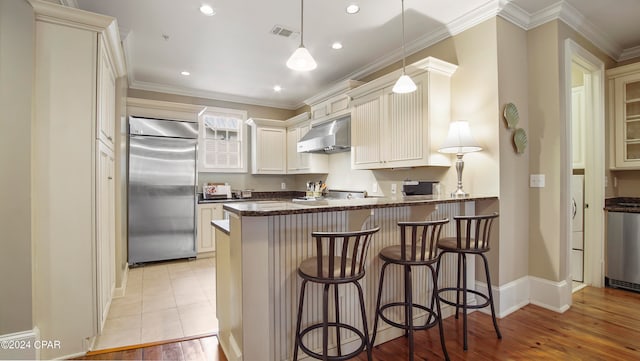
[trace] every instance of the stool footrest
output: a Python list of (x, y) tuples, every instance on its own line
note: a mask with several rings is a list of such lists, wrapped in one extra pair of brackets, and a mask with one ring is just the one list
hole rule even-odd
[[(356, 334), (361, 340), (360, 346), (355, 350), (349, 354), (336, 356), (327, 356), (326, 359), (333, 361), (340, 361), (352, 358), (356, 356), (365, 349), (367, 340), (363, 332), (352, 326), (344, 323), (328, 322), (327, 325), (330, 328), (337, 328), (337, 332), (340, 332), (340, 329), (346, 329)], [(303, 337), (308, 333), (314, 330), (323, 328), (324, 324), (323, 323), (319, 323), (307, 327), (300, 332), (299, 337), (299, 347), (309, 356), (313, 358), (322, 360), (326, 358), (322, 354), (314, 352), (307, 347), (303, 342)]]
[[(397, 328), (408, 330), (409, 326), (405, 324), (395, 322), (386, 317), (383, 312), (386, 309), (393, 307), (402, 307), (403, 309), (406, 307), (406, 303), (402, 302), (393, 302), (381, 306), (378, 312), (379, 317), (388, 324)], [(422, 305), (416, 304), (412, 304), (412, 307), (420, 309), (427, 312), (428, 320), (432, 319), (432, 321), (423, 325), (418, 325), (420, 326), (413, 325), (412, 330), (423, 330), (428, 329), (438, 324), (438, 317), (436, 313), (432, 310)]]
[(481, 292), (474, 290), (466, 290), (467, 293), (470, 293), (483, 299), (483, 303), (473, 305), (467, 304), (466, 307), (463, 303), (458, 304), (457, 302), (446, 299), (439, 294), (443, 293), (449, 291), (449, 292), (454, 291), (459, 293), (463, 293), (464, 289), (455, 287), (448, 287), (446, 288), (442, 288), (438, 290), (437, 295), (438, 300), (449, 305), (462, 308), (471, 309), (479, 309), (484, 308), (490, 305), (489, 297)]

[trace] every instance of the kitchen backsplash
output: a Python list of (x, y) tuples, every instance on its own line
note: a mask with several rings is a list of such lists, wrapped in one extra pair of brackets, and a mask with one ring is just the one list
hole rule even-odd
[(329, 189), (357, 190), (366, 190), (369, 195), (380, 196), (392, 196), (391, 188), (395, 183), (398, 195), (401, 190), (403, 181), (407, 179), (416, 180), (432, 180), (442, 182), (442, 192), (446, 193), (455, 189), (456, 183), (455, 167), (427, 167), (393, 170), (351, 170), (350, 152), (332, 154), (329, 157), (329, 174), (283, 175), (253, 175), (249, 173), (241, 174), (223, 173), (199, 173), (199, 187), (208, 182), (217, 183), (229, 183), (233, 189), (249, 189), (260, 192), (267, 192), (282, 191), (282, 183), (285, 183), (285, 191), (305, 191), (306, 183), (321, 181), (327, 184)]

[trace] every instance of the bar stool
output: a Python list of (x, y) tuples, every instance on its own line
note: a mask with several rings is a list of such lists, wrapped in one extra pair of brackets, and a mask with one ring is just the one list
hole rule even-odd
[[(404, 330), (409, 342), (409, 360), (414, 360), (414, 340), (413, 336), (414, 330), (421, 330), (431, 328), (437, 324), (439, 328), (441, 345), (445, 359), (449, 360), (444, 339), (440, 305), (435, 296), (438, 289), (436, 271), (433, 266), (438, 261), (436, 243), (440, 237), (443, 225), (447, 224), (449, 219), (436, 221), (414, 222), (399, 222), (400, 232), (400, 244), (383, 248), (379, 254), (379, 258), (384, 262), (381, 271), (376, 307), (376, 314), (371, 344), (373, 345), (377, 332), (379, 318), (383, 319), (387, 324)], [(393, 302), (380, 306), (386, 267), (392, 264), (403, 266), (404, 270), (404, 302)], [(429, 307), (414, 303), (412, 289), (412, 267), (425, 266), (430, 270), (433, 286)], [(404, 323), (399, 323), (391, 320), (383, 314), (385, 310), (394, 307), (404, 307)], [(428, 317), (424, 325), (414, 325), (413, 314), (414, 307), (427, 312)]]
[[(463, 345), (465, 352), (468, 348), (467, 335), (467, 309), (479, 309), (490, 306), (493, 323), (498, 339), (502, 338), (496, 319), (491, 286), (490, 274), (485, 253), (490, 250), (489, 245), (491, 229), (494, 220), (498, 218), (498, 212), (489, 215), (467, 216), (455, 216), (456, 226), (456, 237), (443, 238), (437, 243), (441, 252), (438, 258), (437, 273), (439, 274), (442, 255), (449, 253), (458, 254), (457, 287), (447, 287), (439, 289), (436, 296), (439, 300), (456, 308), (455, 318), (458, 319), (458, 312), (461, 307), (463, 311)], [(474, 256), (480, 256), (483, 261), (487, 283), (487, 295), (475, 290), (469, 290), (467, 286), (466, 259), (467, 254)], [(471, 293), (483, 300), (481, 304), (471, 305), (467, 304), (467, 293)], [(452, 291), (456, 292), (456, 300), (452, 301), (445, 298), (443, 294)], [(462, 293), (462, 302), (459, 300)]]
[[(298, 274), (302, 280), (297, 317), (294, 352), (293, 361), (297, 360), (298, 347), (311, 357), (318, 359), (339, 361), (354, 357), (366, 348), (368, 360), (372, 359), (371, 346), (369, 342), (363, 291), (358, 281), (365, 276), (365, 269), (367, 252), (373, 234), (379, 231), (379, 226), (372, 229), (350, 232), (312, 232), (312, 236), (315, 240), (318, 256), (304, 260), (298, 268)], [(338, 284), (353, 283), (357, 287), (364, 333), (353, 326), (339, 322)], [(308, 282), (323, 284), (323, 294), (322, 307), (323, 321), (300, 330), (303, 308), (305, 289)], [(362, 341), (361, 345), (354, 351), (346, 355), (342, 355), (340, 336), (340, 329), (346, 329), (356, 334)], [(308, 333), (322, 327), (322, 354), (311, 351), (302, 341), (303, 337)], [(337, 350), (338, 356), (328, 356), (328, 333), (329, 327), (336, 328)], [(328, 322), (328, 293), (330, 285), (334, 285), (335, 307), (335, 322)]]

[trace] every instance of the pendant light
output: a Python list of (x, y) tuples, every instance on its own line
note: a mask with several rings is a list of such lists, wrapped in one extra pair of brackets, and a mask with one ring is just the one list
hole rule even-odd
[(287, 67), (293, 70), (300, 71), (309, 71), (314, 70), (317, 66), (317, 64), (309, 52), (304, 46), (303, 41), (303, 36), (304, 32), (303, 28), (304, 24), (303, 20), (304, 6), (304, 0), (301, 0), (301, 38), (300, 45), (286, 62)]
[(402, 74), (395, 84), (392, 90), (395, 93), (409, 93), (414, 91), (417, 89), (416, 85), (410, 77), (406, 75), (405, 68), (406, 67), (405, 62), (406, 58), (405, 49), (405, 37), (404, 14), (404, 0), (401, 0), (402, 8), (402, 43), (403, 63)]

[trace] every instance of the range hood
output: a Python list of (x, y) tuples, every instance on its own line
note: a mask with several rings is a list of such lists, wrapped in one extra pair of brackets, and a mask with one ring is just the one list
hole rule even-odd
[(310, 129), (308, 133), (303, 136), (297, 144), (297, 151), (301, 153), (330, 153), (345, 152), (350, 150), (350, 142), (351, 138), (350, 129), (350, 114), (346, 116), (314, 126)]

